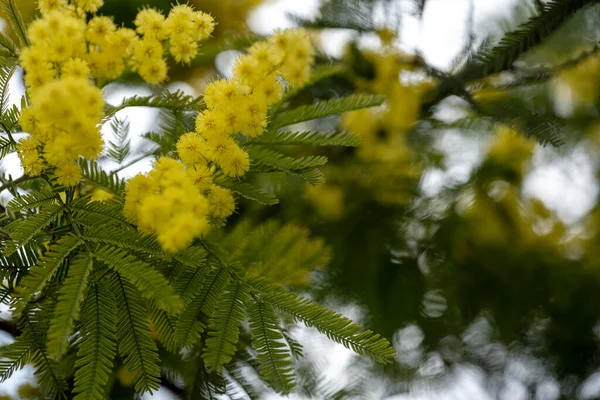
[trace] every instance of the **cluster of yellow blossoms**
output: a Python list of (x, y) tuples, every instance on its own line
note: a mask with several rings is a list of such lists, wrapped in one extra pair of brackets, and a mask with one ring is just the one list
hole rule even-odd
[(209, 227), (207, 217), (224, 219), (235, 211), (235, 201), (230, 191), (213, 184), (213, 174), (218, 168), (226, 175), (237, 178), (242, 176), (248, 171), (250, 164), (249, 155), (236, 143), (235, 136), (258, 137), (266, 129), (269, 107), (282, 99), (285, 83), (290, 86), (303, 85), (308, 79), (315, 52), (310, 40), (303, 30), (288, 30), (276, 33), (266, 41), (254, 43), (246, 54), (236, 59), (232, 78), (217, 80), (206, 86), (204, 99), (207, 109), (199, 114), (196, 121), (196, 130), (182, 136), (177, 143), (177, 151), (181, 161), (168, 158), (159, 159), (149, 174), (135, 176), (127, 186), (125, 209), (126, 216), (146, 232), (155, 233), (162, 247), (168, 251), (176, 251), (189, 245), (194, 238), (204, 233)]
[(80, 157), (96, 159), (104, 146), (100, 130), (103, 114), (104, 100), (103, 93), (95, 84), (119, 78), (128, 68), (138, 73), (146, 82), (153, 84), (163, 82), (167, 77), (167, 64), (163, 57), (164, 47), (168, 39), (170, 52), (176, 61), (189, 62), (197, 54), (199, 41), (206, 39), (214, 28), (213, 18), (186, 5), (174, 6), (166, 19), (157, 11), (150, 9), (141, 10), (136, 20), (137, 32), (126, 28), (117, 28), (111, 18), (103, 16), (87, 17), (88, 13), (97, 11), (102, 5), (102, 0), (74, 0), (70, 3), (66, 0), (40, 0), (38, 5), (42, 16), (30, 24), (27, 31), (29, 46), (22, 49), (19, 61), (25, 72), (25, 82), (31, 105), (22, 111), (20, 121), (22, 129), (31, 135), (21, 141), (17, 149), (26, 173), (33, 176), (39, 175), (46, 166), (56, 167), (55, 174), (59, 183), (66, 186), (76, 185), (81, 179), (82, 172), (77, 162)]

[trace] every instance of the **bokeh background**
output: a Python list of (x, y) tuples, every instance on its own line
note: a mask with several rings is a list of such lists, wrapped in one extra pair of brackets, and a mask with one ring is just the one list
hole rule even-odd
[[(212, 13), (219, 24), (214, 36), (190, 69), (172, 70), (168, 89), (199, 95), (208, 80), (227, 74), (240, 48), (254, 36), (301, 24), (314, 28), (313, 36), (324, 58), (341, 65), (346, 73), (306, 92), (306, 97), (327, 98), (327, 93), (360, 90), (386, 94), (389, 100), (382, 109), (361, 111), (309, 124), (306, 128), (329, 129), (337, 126), (361, 134), (363, 142), (357, 150), (327, 150), (326, 185), (313, 188), (288, 177), (260, 182), (281, 197), (280, 205), (267, 207), (242, 202), (230, 225), (234, 229), (247, 220), (259, 224), (270, 221), (304, 227), (330, 247), (330, 259), (291, 285), (390, 339), (398, 354), (392, 366), (375, 365), (303, 326), (292, 333), (305, 346), (304, 357), (298, 362), (299, 386), (291, 399), (523, 399), (600, 398), (599, 344), (600, 334), (600, 286), (598, 188), (600, 58), (596, 54), (600, 37), (600, 5), (586, 6), (539, 46), (518, 60), (520, 71), (549, 72), (547, 77), (515, 82), (502, 75), (477, 81), (471, 89), (473, 104), (452, 95), (427, 107), (429, 89), (437, 83), (430, 77), (459, 69), (466, 53), (488, 40), (496, 40), (538, 12), (545, 2), (530, 0), (264, 0), (192, 0), (195, 7)], [(155, 129), (164, 115), (142, 107), (120, 112), (119, 118), (129, 119), (133, 153), (120, 165), (104, 163), (125, 178), (150, 169), (156, 146), (142, 134)], [(126, 24), (143, 4), (168, 9), (168, 0), (107, 0), (103, 12)], [(154, 91), (134, 81), (124, 81), (106, 88), (108, 101), (117, 104), (124, 97)], [(514, 132), (508, 120), (534, 118), (560, 122), (560, 130)], [(25, 369), (0, 386), (0, 393), (15, 396), (23, 383), (32, 382), (32, 370)], [(260, 398), (275, 399), (279, 397), (250, 375), (248, 379)], [(23, 173), (15, 156), (2, 164), (4, 174), (16, 177)], [(27, 0), (19, 0), (25, 18), (32, 18), (36, 4)], [(147, 399), (179, 398), (166, 387)], [(12, 88), (15, 100), (22, 94), (18, 73)], [(113, 392), (114, 398), (127, 398), (127, 377), (122, 377), (123, 393)], [(566, 67), (562, 66), (587, 50), (593, 53)], [(0, 332), (3, 342), (12, 340), (10, 334)], [(247, 391), (239, 387), (239, 398), (248, 398)]]

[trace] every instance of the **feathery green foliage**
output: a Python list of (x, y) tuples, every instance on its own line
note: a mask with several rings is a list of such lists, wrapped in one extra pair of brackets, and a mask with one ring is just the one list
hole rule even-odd
[(252, 287), (260, 292), (263, 300), (276, 308), (302, 322), (317, 329), (331, 339), (362, 355), (366, 355), (379, 362), (388, 363), (394, 356), (394, 351), (387, 340), (368, 330), (364, 330), (350, 320), (327, 308), (314, 303), (294, 293), (288, 292), (284, 288), (267, 282), (257, 278), (252, 278), (247, 281)]
[(75, 400), (101, 400), (105, 398), (108, 379), (112, 371), (114, 358), (116, 354), (116, 309), (115, 297), (104, 283), (92, 285), (83, 304), (80, 317), (82, 326), (79, 342), (79, 347), (75, 364), (74, 388)]
[(186, 307), (179, 317), (176, 323), (175, 334), (175, 339), (177, 343), (183, 347), (192, 347), (200, 338), (200, 334), (206, 329), (206, 324), (200, 320), (201, 315), (211, 316), (219, 303), (221, 295), (230, 278), (228, 272), (223, 268), (214, 268), (206, 277), (200, 291)]
[(498, 44), (491, 48), (485, 48), (480, 52), (474, 55), (457, 76), (461, 81), (474, 80), (511, 68), (514, 62), (524, 53), (540, 43), (573, 14), (584, 6), (595, 3), (595, 0), (554, 0), (544, 4), (541, 14), (535, 16), (515, 30), (505, 34)]
[(269, 125), (269, 130), (273, 130), (285, 126), (316, 119), (353, 110), (382, 105), (385, 100), (384, 96), (376, 95), (367, 95), (357, 94), (344, 97), (331, 99), (308, 105), (304, 105), (297, 108), (279, 113), (274, 117)]
[(50, 248), (40, 259), (36, 265), (32, 267), (28, 275), (21, 281), (20, 285), (19, 299), (15, 307), (15, 312), (18, 316), (27, 304), (33, 297), (37, 293), (43, 290), (48, 283), (63, 265), (69, 255), (82, 244), (78, 237), (71, 235), (66, 235), (54, 243)]
[(27, 46), (30, 44), (28, 40), (26, 31), (27, 31), (24, 21), (18, 8), (15, 0), (0, 0), (0, 8), (5, 16), (8, 18), (8, 21), (19, 40), (21, 46)]
[(236, 350), (235, 346), (239, 339), (239, 327), (246, 315), (246, 306), (250, 299), (248, 289), (244, 286), (242, 282), (235, 280), (229, 284), (219, 302), (214, 313), (209, 322), (208, 337), (206, 340), (203, 355), (206, 366), (213, 370), (218, 371), (231, 360)]
[(246, 144), (253, 145), (257, 144), (264, 145), (300, 145), (323, 146), (344, 146), (355, 147), (361, 144), (361, 137), (355, 133), (340, 131), (323, 132), (317, 131), (305, 131), (301, 132), (289, 131), (272, 131), (263, 135), (258, 138), (249, 140)]
[(95, 251), (96, 258), (118, 273), (123, 278), (127, 279), (139, 292), (145, 298), (155, 300), (158, 308), (170, 313), (176, 313), (181, 309), (182, 305), (180, 298), (174, 292), (165, 277), (138, 258), (118, 248), (109, 246), (104, 246)]
[(220, 186), (228, 189), (245, 198), (264, 205), (274, 205), (279, 203), (279, 199), (272, 193), (244, 181), (237, 181), (227, 177), (222, 174), (215, 174), (213, 177), (213, 181)]
[[(16, 220), (7, 226), (15, 246), (14, 251), (18, 247), (25, 245), (38, 234), (42, 233), (42, 230), (52, 223), (62, 213), (63, 209), (60, 205), (52, 204), (40, 209), (38, 213), (31, 215), (24, 219)], [(6, 251), (11, 252), (10, 246)]]
[(121, 195), (125, 188), (125, 182), (116, 175), (107, 173), (94, 161), (83, 161), (80, 163), (83, 173), (83, 180), (87, 183), (105, 190), (116, 195)]
[(282, 393), (287, 393), (294, 387), (294, 372), (290, 352), (287, 347), (279, 327), (279, 322), (271, 305), (260, 301), (255, 301), (249, 309), (250, 323), (250, 330), (252, 337), (252, 347), (256, 350), (260, 365), (259, 371), (262, 377), (274, 387), (278, 391)]
[(160, 373), (158, 351), (156, 345), (149, 335), (149, 329), (147, 321), (147, 311), (143, 301), (135, 287), (123, 277), (116, 272), (109, 283), (116, 300), (117, 310), (117, 329), (116, 333), (119, 354), (123, 359), (124, 366), (134, 374), (132, 379), (135, 389), (142, 393), (159, 389)]
[(204, 108), (200, 99), (187, 95), (182, 90), (178, 90), (174, 92), (165, 91), (164, 93), (158, 95), (140, 96), (135, 96), (125, 99), (117, 106), (106, 105), (105, 110), (105, 119), (108, 119), (112, 117), (119, 111), (131, 107), (144, 107), (163, 108), (172, 110), (195, 109), (200, 109)]
[(84, 253), (76, 256), (70, 262), (68, 274), (59, 292), (53, 318), (48, 331), (48, 353), (55, 359), (60, 359), (67, 351), (69, 343), (69, 338), (73, 331), (75, 323), (79, 316), (81, 305), (84, 299), (90, 274), (93, 266), (93, 260), (90, 253)]
[(110, 124), (112, 132), (114, 136), (114, 141), (109, 141), (106, 150), (106, 154), (116, 162), (121, 163), (129, 156), (131, 149), (131, 142), (129, 138), (129, 131), (130, 123), (125, 119), (114, 118)]
[(11, 212), (19, 212), (19, 211), (36, 209), (48, 205), (53, 204), (57, 202), (57, 194), (50, 190), (42, 190), (20, 196), (15, 198), (10, 201), (6, 209)]
[(324, 166), (327, 162), (327, 158), (323, 156), (309, 156), (297, 158), (293, 158), (272, 150), (263, 148), (254, 148), (252, 147), (247, 150), (255, 162), (250, 171), (257, 172), (271, 172), (278, 171), (285, 172), (292, 175), (297, 175), (301, 177), (311, 184), (316, 185), (323, 183), (324, 179), (323, 174), (314, 171), (320, 171), (317, 167)]

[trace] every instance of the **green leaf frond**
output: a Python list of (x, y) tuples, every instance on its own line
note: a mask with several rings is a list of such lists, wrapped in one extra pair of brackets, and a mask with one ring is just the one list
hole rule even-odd
[(12, 106), (7, 108), (4, 113), (0, 114), (0, 124), (4, 132), (9, 133), (13, 133), (21, 131), (21, 128), (19, 124), (19, 119), (21, 115), (21, 110), (17, 106), (13, 104)]
[(152, 330), (156, 335), (159, 343), (163, 345), (168, 352), (178, 353), (179, 347), (175, 341), (175, 328), (176, 318), (167, 314), (165, 311), (156, 306), (156, 301), (152, 300), (149, 305), (150, 313), (150, 319)]
[(73, 235), (66, 235), (55, 242), (50, 248), (31, 269), (28, 275), (23, 278), (19, 285), (20, 289), (18, 302), (14, 306), (16, 315), (19, 315), (29, 301), (31, 301), (35, 294), (42, 291), (57, 273), (60, 268), (63, 267), (65, 262), (71, 253), (75, 251), (82, 243), (79, 238)]
[(204, 264), (207, 255), (205, 250), (203, 248), (196, 246), (191, 246), (174, 254), (173, 258), (185, 266), (192, 267), (197, 267)]
[(385, 97), (378, 95), (357, 94), (344, 97), (331, 99), (308, 105), (304, 105), (297, 108), (279, 113), (275, 115), (269, 125), (268, 129), (271, 130), (298, 123), (321, 118), (345, 112), (364, 108), (382, 105), (385, 101)]
[(279, 199), (272, 193), (244, 181), (237, 181), (226, 176), (218, 171), (213, 177), (213, 181), (218, 185), (228, 189), (241, 196), (249, 200), (251, 200), (264, 205), (274, 205), (279, 203)]
[(159, 388), (160, 376), (159, 358), (157, 346), (151, 338), (148, 324), (146, 307), (136, 288), (126, 279), (115, 273), (110, 282), (110, 287), (115, 296), (117, 308), (117, 329), (116, 333), (119, 354), (123, 359), (124, 366), (134, 374), (132, 380), (135, 390), (141, 393), (150, 392)]
[(7, 155), (15, 151), (16, 151), (16, 149), (15, 142), (5, 137), (1, 136), (0, 137), (0, 159), (4, 159)]
[[(253, 227), (248, 223), (238, 224), (225, 240), (226, 247), (230, 243), (229, 250), (231, 255), (228, 262), (243, 265), (245, 270), (251, 275), (263, 277), (271, 281), (286, 285), (295, 285), (306, 284), (310, 277), (310, 273), (316, 268), (326, 266), (330, 260), (330, 252), (322, 240), (309, 237), (309, 231), (295, 224), (287, 224), (283, 225), (276, 221), (270, 221)], [(222, 243), (223, 239), (218, 239)]]
[(300, 132), (290, 131), (271, 131), (255, 139), (248, 140), (246, 143), (249, 145), (299, 145), (322, 146), (340, 146), (355, 147), (361, 144), (361, 136), (351, 132), (339, 131), (304, 131)]
[(250, 147), (248, 151), (253, 162), (251, 169), (252, 172), (285, 172), (292, 175), (296, 175), (301, 177), (311, 184), (316, 185), (321, 184), (325, 181), (322, 172), (317, 168), (327, 164), (327, 157), (321, 156), (309, 156), (297, 158), (293, 158), (269, 149)]
[(114, 141), (109, 141), (107, 146), (106, 153), (111, 159), (121, 164), (130, 155), (131, 149), (131, 142), (129, 136), (130, 123), (125, 119), (114, 118), (111, 122), (110, 126), (114, 137)]
[(156, 95), (156, 94), (145, 96), (137, 96), (137, 95), (125, 99), (117, 106), (105, 105), (105, 119), (107, 120), (113, 117), (117, 112), (130, 107), (149, 107), (173, 110), (188, 110), (192, 109), (199, 110), (204, 108), (203, 103), (201, 99), (186, 94), (180, 90), (173, 92), (165, 91), (164, 93)]
[(200, 339), (200, 335), (207, 326), (199, 319), (202, 315), (209, 316), (213, 315), (215, 308), (221, 299), (222, 292), (230, 279), (229, 273), (223, 268), (214, 268), (206, 277), (200, 291), (186, 307), (177, 320), (175, 332), (175, 339), (177, 343), (183, 347), (191, 347)]
[(239, 340), (239, 336), (240, 326), (246, 316), (246, 307), (250, 300), (250, 295), (246, 286), (238, 280), (233, 280), (227, 287), (216, 308), (216, 309), (209, 322), (208, 339), (206, 339), (203, 356), (206, 366), (212, 370), (220, 371), (224, 365), (230, 362), (236, 350), (236, 345)]
[(33, 359), (37, 355), (35, 343), (31, 338), (21, 335), (12, 343), (0, 347), (0, 383), (1, 383), (8, 379), (17, 371), (22, 369), (28, 364), (32, 363)]
[(32, 355), (31, 363), (35, 369), (35, 374), (37, 382), (45, 395), (45, 398), (67, 398), (66, 394), (68, 389), (66, 381), (58, 373), (57, 363), (50, 358), (46, 351), (46, 337), (48, 317), (52, 315), (52, 304), (42, 305), (43, 306), (28, 307), (23, 314), (19, 322), (18, 326), (22, 333), (18, 340), (31, 340), (34, 351)]
[(132, 229), (125, 230), (101, 224), (95, 224), (85, 230), (85, 240), (94, 243), (99, 243), (121, 248), (121, 249), (144, 253), (163, 259), (168, 257), (164, 254), (154, 236), (148, 235), (143, 235)]
[(388, 363), (394, 357), (395, 353), (387, 339), (383, 338), (369, 330), (364, 330), (349, 319), (327, 308), (317, 304), (295, 293), (289, 292), (280, 286), (268, 283), (258, 278), (248, 279), (248, 284), (261, 293), (261, 298), (274, 307), (300, 321), (310, 327), (314, 327), (329, 338), (362, 355), (368, 356), (377, 362)]
[(25, 210), (32, 210), (37, 209), (41, 207), (56, 203), (58, 199), (56, 193), (51, 190), (40, 190), (42, 191), (37, 191), (17, 197), (11, 200), (7, 206), (7, 210), (10, 212), (19, 212)]
[(93, 267), (93, 259), (90, 253), (85, 253), (76, 256), (71, 260), (68, 273), (62, 287), (59, 292), (53, 318), (48, 331), (48, 353), (55, 359), (60, 359), (66, 352), (68, 348), (70, 335), (72, 334), (79, 316), (81, 305), (85, 297), (85, 293), (89, 282), (89, 277)]
[(290, 353), (279, 327), (279, 321), (271, 305), (260, 301), (257, 301), (250, 306), (249, 311), (250, 322), (249, 323), (250, 332), (252, 337), (252, 347), (256, 350), (258, 359), (260, 363), (259, 374), (279, 392), (284, 393), (288, 393), (294, 386), (294, 373), (293, 364)]
[(319, 11), (319, 17), (313, 20), (306, 19), (296, 16), (290, 16), (295, 22), (304, 27), (318, 29), (351, 29), (363, 33), (375, 31), (376, 28), (373, 22), (373, 4), (376, 2), (366, 1), (358, 1), (333, 0), (323, 3)]
[(4, 34), (0, 32), (0, 65), (8, 65), (13, 63), (17, 61), (18, 56), (18, 52), (17, 47), (11, 38)]
[(7, 228), (14, 242), (14, 247), (8, 247), (5, 252), (9, 253), (26, 244), (36, 236), (41, 233), (43, 229), (54, 222), (62, 214), (63, 208), (59, 205), (55, 204), (51, 204), (40, 209), (38, 213), (30, 215), (26, 218), (16, 220), (7, 226)]
[(29, 41), (27, 37), (27, 31), (25, 23), (19, 10), (15, 0), (0, 0), (0, 9), (7, 19), (16, 35), (20, 43), (21, 47), (29, 46)]
[(172, 287), (164, 276), (147, 264), (136, 257), (121, 249), (110, 246), (103, 246), (95, 251), (95, 257), (100, 261), (128, 280), (140, 293), (144, 298), (155, 300), (157, 307), (169, 313), (176, 313), (181, 309), (182, 305), (181, 299), (176, 295)]
[(72, 393), (76, 394), (73, 400), (103, 400), (106, 396), (107, 383), (112, 372), (113, 363), (116, 353), (116, 315), (117, 309), (114, 295), (104, 283), (97, 283), (90, 288), (83, 304), (80, 318), (82, 326), (79, 339), (77, 357), (75, 364), (74, 388)]
[(21, 279), (28, 273), (30, 268), (38, 262), (39, 256), (39, 252), (34, 247), (26, 246), (18, 249), (18, 250), (7, 256), (0, 256), (0, 281), (6, 281), (12, 284), (17, 280), (21, 286)]
[(281, 102), (285, 102), (293, 98), (300, 93), (307, 89), (320, 83), (324, 80), (333, 77), (344, 74), (347, 71), (343, 63), (334, 63), (332, 64), (326, 64), (316, 65), (312, 70), (308, 82), (301, 87), (293, 88), (286, 92)]
[(17, 69), (16, 64), (10, 65), (0, 66), (0, 114), (4, 114), (7, 110), (10, 104), (9, 93), (9, 89), (10, 81)]
[(116, 225), (121, 226), (128, 226), (128, 223), (122, 213), (122, 203), (118, 200), (111, 199), (106, 201), (92, 201), (88, 198), (83, 197), (71, 202), (68, 207), (73, 212), (75, 217), (78, 222), (84, 225), (99, 226), (112, 226)]
[(102, 189), (119, 196), (124, 192), (125, 186), (125, 181), (120, 178), (115, 174), (107, 173), (94, 161), (89, 161), (83, 160), (80, 164), (82, 169), (83, 179), (84, 182), (91, 185)]
[(176, 277), (173, 283), (176, 292), (187, 306), (200, 292), (202, 290), (203, 284), (210, 270), (210, 265), (206, 263), (198, 267), (187, 266), (182, 269)]
[(597, 2), (593, 0), (554, 0), (545, 3), (540, 14), (531, 18), (515, 30), (505, 34), (498, 44), (492, 47), (485, 47), (479, 52), (472, 56), (465, 66), (457, 75), (459, 79), (466, 81), (479, 79), (491, 74), (510, 69), (515, 61), (524, 53), (540, 43), (551, 34), (563, 23), (582, 7)]

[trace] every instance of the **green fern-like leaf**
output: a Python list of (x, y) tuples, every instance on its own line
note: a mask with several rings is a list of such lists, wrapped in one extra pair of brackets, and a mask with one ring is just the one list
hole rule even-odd
[(25, 337), (22, 336), (16, 339), (13, 343), (6, 345), (0, 347), (0, 383), (5, 381), (11, 377), (16, 371), (23, 369), (26, 365), (31, 363), (36, 353), (36, 349), (35, 344), (31, 338)]
[(33, 297), (37, 293), (43, 290), (47, 284), (54, 276), (63, 265), (68, 256), (83, 244), (78, 237), (72, 235), (68, 235), (62, 237), (50, 247), (49, 251), (44, 254), (36, 265), (32, 267), (29, 274), (19, 283), (19, 301), (15, 306), (14, 313), (18, 316), (26, 305)]
[(69, 338), (73, 331), (80, 312), (81, 303), (83, 302), (88, 283), (89, 277), (93, 267), (93, 260), (90, 253), (86, 253), (74, 257), (69, 264), (69, 272), (59, 293), (53, 318), (48, 331), (48, 352), (53, 358), (58, 359), (62, 357), (67, 351), (69, 342)]
[(506, 33), (497, 45), (491, 48), (485, 48), (473, 57), (456, 77), (465, 81), (478, 79), (510, 68), (521, 55), (540, 43), (576, 12), (586, 5), (596, 3), (596, 0), (556, 0), (545, 3), (541, 14), (533, 17), (513, 31)]
[(117, 200), (111, 200), (99, 202), (94, 201), (94, 203), (87, 198), (79, 198), (69, 204), (69, 209), (73, 211), (77, 221), (83, 225), (90, 225), (97, 226), (102, 225), (109, 226), (117, 224), (120, 225), (126, 225), (128, 224), (122, 212), (122, 204)]
[(271, 131), (255, 139), (245, 142), (250, 145), (300, 145), (323, 146), (342, 146), (355, 147), (361, 144), (361, 137), (355, 133), (340, 131), (323, 132), (319, 131), (305, 131), (301, 132), (289, 131)]
[(27, 37), (27, 31), (25, 23), (21, 15), (15, 0), (2, 0), (0, 3), (0, 9), (5, 16), (8, 20), (12, 28), (19, 40), (21, 47), (29, 46), (29, 41)]
[(106, 388), (113, 366), (113, 361), (116, 354), (116, 305), (113, 294), (104, 284), (100, 283), (91, 287), (83, 304), (81, 315), (82, 328), (79, 341), (79, 347), (75, 364), (75, 370), (73, 394), (77, 394), (73, 400), (103, 400), (106, 396)]
[(165, 91), (165, 93), (159, 95), (139, 96), (134, 96), (123, 100), (120, 105), (116, 106), (107, 105), (105, 108), (105, 119), (107, 120), (115, 115), (119, 111), (131, 107), (146, 107), (163, 108), (173, 110), (200, 109), (204, 108), (201, 99), (186, 94), (180, 90), (173, 92)]
[(221, 173), (217, 173), (212, 177), (215, 183), (232, 191), (245, 198), (259, 203), (265, 205), (274, 205), (279, 203), (279, 199), (272, 193), (243, 181), (237, 181), (227, 177)]
[(198, 267), (187, 266), (182, 269), (175, 279), (173, 285), (177, 294), (179, 295), (183, 302), (187, 305), (200, 293), (207, 275), (210, 271), (210, 267), (209, 264), (204, 264)]
[[(7, 110), (10, 104), (9, 99), (9, 87), (10, 81), (17, 69), (16, 64), (3, 65), (5, 66), (0, 67), (0, 111), (3, 115)], [(7, 127), (3, 127), (6, 132), (12, 132), (9, 130), (7, 130)]]
[(109, 246), (105, 246), (96, 250), (95, 254), (98, 260), (102, 262), (117, 272), (137, 288), (142, 296), (148, 299), (155, 300), (157, 307), (169, 313), (176, 313), (181, 309), (182, 305), (181, 299), (176, 295), (172, 287), (164, 276), (150, 266), (134, 256), (119, 248)]
[(125, 250), (129, 250), (137, 252), (144, 253), (163, 259), (168, 258), (161, 249), (160, 246), (153, 236), (148, 235), (144, 236), (132, 229), (126, 230), (97, 223), (89, 227), (85, 232), (85, 240), (90, 242), (111, 245)]
[(125, 186), (125, 182), (116, 175), (107, 173), (94, 161), (82, 161), (80, 164), (83, 174), (83, 181), (87, 183), (105, 190), (118, 196), (119, 196), (124, 192)]
[(276, 308), (302, 322), (317, 329), (331, 339), (343, 345), (359, 354), (368, 356), (378, 362), (387, 363), (394, 357), (394, 351), (387, 340), (368, 330), (364, 330), (347, 318), (325, 307), (319, 305), (294, 293), (286, 291), (283, 287), (268, 283), (257, 278), (253, 278), (248, 281), (249, 285), (261, 292), (262, 299)]
[(10, 201), (7, 207), (8, 211), (15, 212), (19, 212), (19, 211), (36, 209), (46, 205), (55, 204), (57, 201), (57, 194), (50, 190), (42, 190), (23, 195), (21, 197), (17, 197)]
[(63, 209), (60, 205), (52, 204), (40, 209), (38, 213), (31, 215), (24, 219), (20, 219), (13, 222), (7, 226), (16, 247), (6, 249), (9, 253), (17, 248), (26, 244), (46, 227), (54, 221), (62, 213)]
[(0, 159), (4, 159), (7, 155), (15, 151), (16, 151), (15, 143), (7, 138), (4, 137), (0, 137)]
[(183, 347), (192, 347), (199, 339), (206, 326), (199, 320), (201, 314), (208, 316), (213, 315), (215, 307), (219, 302), (222, 293), (230, 278), (228, 272), (223, 268), (214, 268), (208, 275), (204, 281), (200, 291), (187, 306), (177, 320), (175, 331), (175, 341)]
[(271, 172), (278, 171), (285, 172), (292, 175), (296, 175), (301, 177), (311, 184), (316, 185), (320, 184), (324, 182), (324, 177), (318, 168), (326, 164), (327, 158), (323, 156), (310, 156), (297, 158), (293, 158), (272, 150), (261, 148), (249, 148), (248, 151), (254, 164), (250, 167), (252, 172)]
[(275, 388), (278, 392), (287, 393), (294, 387), (294, 373), (292, 360), (279, 327), (278, 320), (271, 305), (260, 301), (251, 304), (249, 311), (250, 321), (249, 325), (252, 338), (252, 347), (256, 350), (260, 365), (259, 372), (261, 376)]
[(147, 320), (147, 313), (143, 301), (135, 287), (119, 274), (115, 274), (110, 284), (112, 291), (115, 296), (117, 307), (117, 334), (118, 350), (123, 360), (124, 366), (134, 374), (132, 380), (135, 390), (141, 393), (150, 392), (159, 388), (160, 372), (158, 350), (155, 343), (151, 338)]
[(249, 292), (242, 282), (235, 280), (230, 284), (219, 302), (215, 311), (209, 323), (208, 339), (206, 341), (203, 354), (203, 358), (206, 366), (212, 370), (218, 371), (232, 359), (236, 349), (236, 345), (239, 340), (239, 327), (246, 316), (246, 307), (250, 299)]
[(385, 99), (382, 95), (370, 95), (357, 94), (344, 97), (331, 99), (314, 104), (301, 106), (297, 108), (276, 114), (269, 125), (269, 130), (274, 130), (281, 127), (328, 116), (354, 110), (381, 105)]
[(110, 126), (115, 139), (113, 141), (109, 141), (107, 147), (107, 155), (120, 164), (129, 156), (131, 149), (131, 142), (129, 138), (129, 129), (130, 125), (128, 121), (114, 118)]
[(169, 351), (174, 353), (178, 351), (179, 347), (175, 341), (175, 327), (176, 319), (165, 312), (156, 306), (154, 301), (152, 301), (149, 307), (151, 311), (150, 318), (153, 332), (156, 333), (159, 342)]
[(39, 253), (35, 246), (26, 246), (20, 248), (8, 256), (0, 256), (0, 280), (10, 282), (19, 282), (29, 272), (30, 268), (38, 262), (39, 257)]

